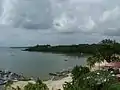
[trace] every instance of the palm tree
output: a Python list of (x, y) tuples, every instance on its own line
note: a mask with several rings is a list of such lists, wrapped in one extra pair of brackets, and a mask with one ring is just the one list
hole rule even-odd
[(46, 84), (42, 83), (42, 82), (39, 78), (36, 83), (37, 84), (27, 83), (29, 84), (25, 86), (24, 89), (25, 90), (49, 90)]
[(88, 67), (76, 66), (75, 66), (72, 71), (73, 78), (72, 76), (73, 80), (74, 81), (75, 81), (81, 76), (91, 71), (89, 69)]
[(94, 65), (96, 62), (94, 57), (92, 56), (87, 59), (87, 64), (90, 68), (91, 69)]
[(104, 61), (104, 60), (103, 56), (99, 53), (96, 53), (96, 54), (92, 56), (87, 59), (87, 63), (90, 68), (94, 66), (96, 64), (94, 63), (99, 63), (99, 70), (100, 68), (100, 63)]
[(102, 40), (100, 44), (100, 46), (101, 47), (97, 48), (97, 52), (101, 53), (100, 54), (104, 59), (105, 60), (108, 62), (117, 61), (118, 61), (118, 57), (115, 56), (116, 53), (119, 53), (117, 49), (118, 49), (118, 44), (115, 40), (105, 39), (106, 40)]
[(104, 61), (104, 58), (99, 54), (101, 53), (97, 53), (95, 57), (97, 63), (99, 63), (99, 71), (100, 69), (100, 63)]
[(18, 86), (17, 85), (17, 90), (21, 90), (22, 89)]

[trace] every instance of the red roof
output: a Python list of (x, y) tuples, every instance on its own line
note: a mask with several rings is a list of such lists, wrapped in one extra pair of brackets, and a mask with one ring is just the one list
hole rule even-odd
[(106, 63), (105, 67), (110, 67), (115, 68), (113, 67), (120, 68), (120, 62), (112, 62), (107, 64)]

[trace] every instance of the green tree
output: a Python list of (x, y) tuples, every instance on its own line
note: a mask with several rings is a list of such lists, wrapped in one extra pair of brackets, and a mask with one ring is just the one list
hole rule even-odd
[(73, 79), (74, 80), (76, 81), (79, 77), (91, 71), (89, 69), (88, 67), (76, 66), (75, 66), (72, 71)]
[(95, 58), (91, 56), (92, 57), (88, 57), (87, 60), (87, 64), (90, 68), (93, 67), (96, 62)]
[(90, 68), (94, 66), (96, 64), (94, 63), (99, 63), (99, 70), (100, 68), (100, 63), (104, 61), (104, 59), (100, 53), (96, 53), (95, 55), (88, 57), (87, 62), (87, 64)]
[(105, 60), (108, 62), (111, 62), (112, 59), (111, 59), (114, 54), (115, 54), (114, 47), (111, 45), (102, 45), (102, 46), (98, 48), (98, 51), (100, 54), (104, 59)]
[(91, 90), (106, 90), (102, 88), (105, 88), (114, 83), (118, 82), (116, 76), (115, 78), (115, 74), (113, 73), (111, 73), (107, 71), (98, 70), (98, 71), (91, 72), (84, 75), (85, 76), (80, 77), (77, 83), (79, 84), (77, 85), (79, 85), (83, 88), (89, 88)]
[(76, 80), (76, 81), (68, 83), (65, 83), (63, 86), (64, 90), (108, 90), (108, 87), (115, 83), (119, 83), (118, 82), (117, 78), (116, 78), (114, 73), (110, 73), (109, 71), (97, 70), (99, 71), (90, 72), (78, 77)]
[(98, 43), (101, 44), (106, 45), (104, 44), (109, 45), (113, 44), (118, 43), (114, 40), (109, 39), (105, 39), (100, 42)]
[(42, 81), (38, 79), (36, 82), (36, 84), (28, 83), (29, 84), (25, 86), (24, 89), (25, 90), (49, 90), (46, 84), (42, 83)]
[(7, 88), (9, 88), (13, 83), (13, 81), (8, 81), (5, 85), (5, 90), (7, 90)]
[(64, 90), (90, 90), (87, 88), (82, 88), (76, 84), (72, 85), (74, 84), (66, 82), (63, 86)]
[(17, 85), (17, 90), (21, 90), (22, 89), (18, 86)]
[(120, 51), (120, 47), (119, 49), (120, 45), (120, 44), (115, 41), (116, 40), (104, 39), (106, 40), (102, 40), (100, 43), (100, 45), (97, 49), (97, 52), (101, 53), (100, 54), (104, 59), (105, 60), (108, 62), (116, 61), (120, 61), (119, 57), (116, 56), (116, 53), (117, 55)]
[(109, 90), (120, 90), (120, 83), (116, 83), (111, 85), (106, 89)]

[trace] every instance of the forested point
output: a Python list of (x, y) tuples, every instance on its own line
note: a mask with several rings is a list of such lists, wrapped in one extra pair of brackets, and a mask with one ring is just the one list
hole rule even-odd
[(95, 54), (96, 54), (96, 53), (100, 48), (104, 47), (103, 49), (104, 51), (106, 47), (106, 49), (110, 47), (114, 49), (115, 52), (119, 54), (120, 52), (120, 43), (117, 42), (113, 40), (108, 39), (104, 39), (106, 40), (103, 40), (100, 42), (96, 44), (85, 44), (71, 45), (60, 45), (56, 46), (46, 45), (38, 45), (31, 47), (30, 47), (24, 50), (27, 51), (31, 51), (42, 52), (46, 52), (59, 53), (74, 54), (74, 53), (79, 54), (93, 54), (91, 55)]

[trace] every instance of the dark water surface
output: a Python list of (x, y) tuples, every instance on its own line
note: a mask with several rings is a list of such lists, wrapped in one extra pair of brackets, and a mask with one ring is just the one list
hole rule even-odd
[[(66, 56), (61, 54), (44, 53), (36, 52), (31, 52), (21, 51), (21, 49), (4, 48), (0, 48), (0, 69), (5, 70), (9, 70), (13, 72), (19, 73), (23, 73), (23, 75), (31, 77), (31, 76), (36, 77), (41, 77), (41, 79), (46, 79), (48, 78), (48, 74), (51, 72), (55, 72), (60, 71), (64, 69), (66, 69), (70, 67), (74, 67), (76, 65), (81, 65), (85, 64), (85, 62), (86, 58), (84, 57), (79, 58), (77, 57)], [(66, 58), (69, 61), (65, 61)]]

